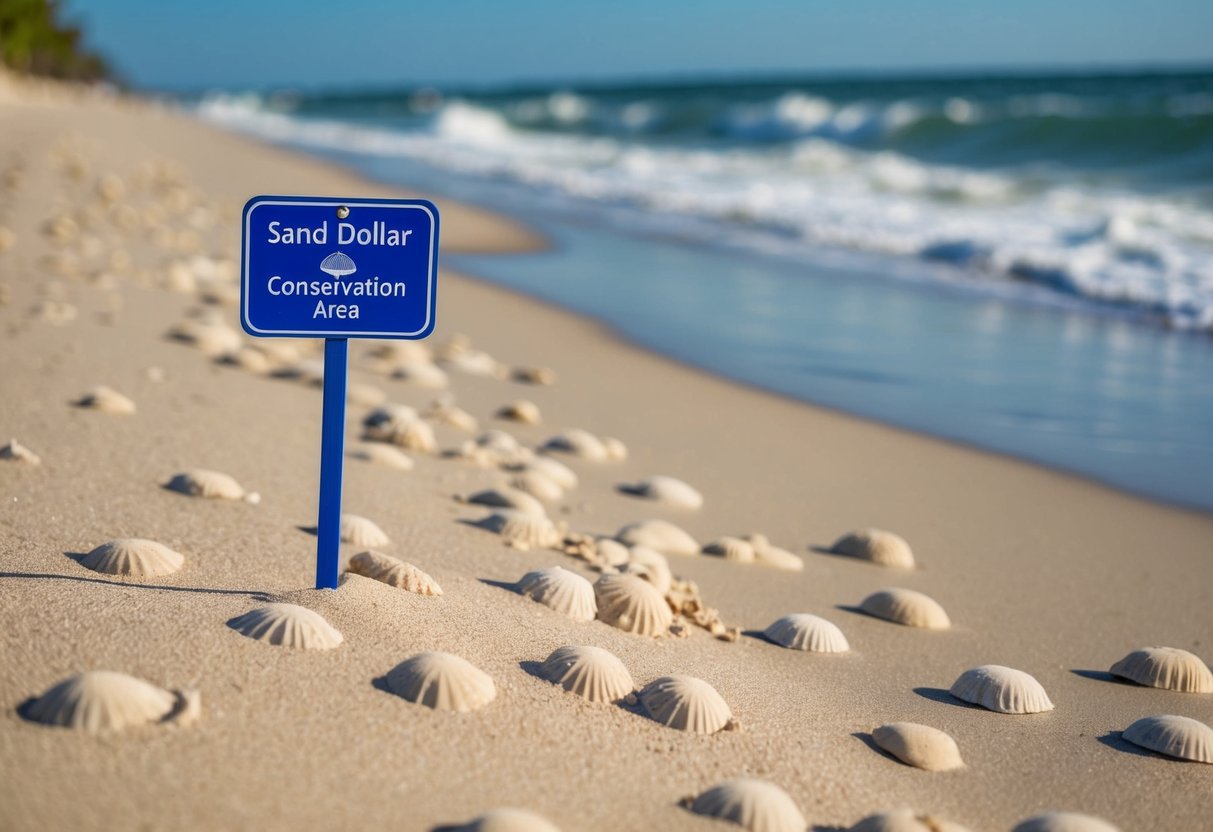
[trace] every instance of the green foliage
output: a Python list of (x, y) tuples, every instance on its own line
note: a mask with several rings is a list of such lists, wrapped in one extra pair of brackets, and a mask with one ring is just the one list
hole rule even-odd
[(73, 80), (91, 81), (110, 77), (110, 71), (103, 58), (85, 49), (82, 44), (83, 34), (79, 27), (59, 21), (60, 3), (56, 0), (0, 0), (0, 60), (6, 66), (21, 73)]

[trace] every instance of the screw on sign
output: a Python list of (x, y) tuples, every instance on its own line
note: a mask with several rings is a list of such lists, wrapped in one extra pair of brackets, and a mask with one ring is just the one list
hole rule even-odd
[(254, 337), (300, 337), (325, 339), (320, 489), (317, 530), (317, 588), (337, 587), (348, 338), (423, 339), (432, 332), (435, 320), (439, 218), (437, 208), (429, 201), (402, 199), (345, 199), (297, 196), (256, 196), (245, 204), (242, 226), (241, 325)]

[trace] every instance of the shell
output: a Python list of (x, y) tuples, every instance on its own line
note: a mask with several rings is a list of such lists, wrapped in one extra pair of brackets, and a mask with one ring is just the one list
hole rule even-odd
[(823, 653), (839, 653), (848, 652), (850, 648), (846, 638), (837, 626), (825, 619), (811, 614), (799, 613), (784, 616), (772, 623), (763, 633), (766, 638), (776, 644), (791, 649)]
[(1123, 739), (1141, 747), (1170, 757), (1204, 763), (1213, 763), (1213, 728), (1201, 722), (1187, 717), (1171, 715), (1153, 715), (1136, 720), (1122, 732)]
[(805, 832), (807, 822), (794, 802), (784, 791), (774, 784), (764, 780), (748, 778), (740, 778), (722, 782), (699, 795), (691, 804), (690, 808), (693, 813), (733, 822), (753, 832)]
[(301, 359), (290, 363), (281, 365), (270, 374), (275, 378), (297, 381), (313, 387), (322, 387), (324, 380), (324, 362), (317, 359)]
[(445, 652), (432, 651), (416, 654), (391, 670), (385, 678), (389, 689), (406, 700), (438, 710), (465, 712), (477, 709), (491, 702), (496, 697), (496, 687), (491, 677), (461, 657)]
[(430, 389), (439, 389), (446, 388), (449, 384), (449, 379), (445, 371), (435, 365), (427, 363), (412, 363), (395, 368), (391, 374), (391, 378), (402, 380), (419, 387)]
[(384, 404), (373, 409), (363, 420), (365, 438), (375, 441), (391, 442), (399, 429), (410, 422), (418, 421), (420, 417), (415, 409), (406, 405), (394, 404)]
[(625, 666), (615, 655), (604, 649), (592, 646), (565, 646), (554, 650), (541, 665), (539, 672), (543, 678), (591, 702), (616, 702), (634, 691), (635, 687), (632, 677)]
[(765, 535), (758, 533), (752, 533), (741, 538), (753, 547), (755, 556), (754, 562), (761, 565), (791, 571), (803, 571), (804, 567), (803, 559), (789, 551), (771, 544)]
[(507, 546), (523, 550), (552, 548), (560, 544), (563, 538), (562, 532), (549, 518), (508, 510), (493, 513), (478, 524), (499, 534)]
[(618, 567), (622, 566), (628, 562), (631, 556), (631, 551), (628, 547), (612, 538), (597, 538), (594, 545), (597, 557), (600, 563), (605, 566)]
[(229, 621), (228, 625), (244, 636), (279, 646), (326, 650), (338, 647), (343, 642), (343, 636), (319, 614), (305, 607), (287, 603), (270, 603), (252, 610)]
[(877, 529), (863, 529), (845, 535), (837, 540), (830, 549), (834, 553), (869, 561), (882, 566), (904, 569), (914, 569), (915, 562), (911, 549), (904, 539), (893, 533)]
[(596, 617), (597, 607), (593, 585), (582, 576), (558, 566), (527, 572), (518, 582), (517, 589), (523, 595), (573, 619), (583, 621), (592, 621)]
[(636, 483), (620, 485), (619, 489), (623, 492), (647, 499), (676, 508), (690, 510), (697, 510), (703, 506), (703, 497), (698, 491), (684, 481), (664, 475), (656, 475)]
[(599, 620), (624, 631), (647, 636), (657, 636), (665, 633), (672, 622), (672, 613), (662, 594), (649, 582), (636, 575), (603, 575), (594, 584)]
[(865, 818), (851, 828), (848, 832), (969, 832), (966, 827), (933, 816), (919, 814), (908, 808), (874, 814)]
[(340, 540), (360, 546), (375, 547), (389, 544), (390, 540), (380, 527), (372, 521), (362, 516), (347, 513), (340, 516)]
[(135, 413), (136, 407), (133, 401), (127, 397), (106, 386), (97, 386), (80, 398), (76, 403), (79, 407), (112, 414), (129, 415)]
[(15, 439), (11, 439), (10, 441), (0, 448), (0, 460), (7, 460), (19, 462), (35, 466), (41, 463), (40, 457)]
[(601, 437), (601, 441), (607, 454), (607, 458), (612, 461), (622, 461), (627, 459), (628, 455), (628, 450), (625, 444), (619, 439), (612, 437)]
[(544, 456), (537, 456), (521, 466), (519, 470), (538, 472), (550, 478), (567, 491), (574, 489), (580, 484), (577, 475), (567, 466), (558, 460)]
[(465, 503), (512, 509), (525, 514), (537, 517), (546, 517), (546, 509), (538, 499), (526, 492), (510, 488), (482, 490), (462, 499)]
[(541, 424), (541, 414), (537, 405), (528, 400), (519, 400), (503, 406), (495, 412), (496, 418), (532, 425)]
[(510, 376), (516, 381), (538, 385), (550, 386), (556, 384), (556, 375), (554, 371), (549, 368), (539, 367), (515, 367)]
[(95, 548), (80, 560), (80, 564), (98, 573), (139, 577), (154, 577), (170, 574), (180, 569), (184, 562), (184, 556), (157, 542), (143, 539), (129, 538), (111, 540)]
[(735, 537), (726, 536), (705, 545), (702, 550), (704, 554), (723, 557), (727, 560), (739, 563), (751, 563), (755, 561), (756, 557), (755, 549), (749, 542)]
[(371, 550), (355, 554), (350, 560), (348, 571), (407, 591), (426, 596), (441, 596), (443, 593), (441, 588), (431, 576), (414, 566), (391, 556)]
[(220, 355), (216, 360), (222, 364), (236, 367), (258, 375), (263, 375), (269, 372), (272, 366), (269, 358), (261, 350), (248, 346), (243, 346), (236, 350)]
[(236, 352), (242, 345), (241, 335), (231, 327), (217, 320), (186, 320), (171, 328), (167, 333), (169, 338), (192, 345), (208, 356), (215, 357)]
[(213, 499), (242, 500), (252, 503), (259, 502), (259, 496), (254, 493), (246, 493), (242, 486), (232, 477), (224, 473), (203, 469), (192, 469), (173, 476), (166, 485), (167, 489), (191, 496)]
[(621, 566), (621, 573), (635, 575), (644, 579), (653, 585), (663, 597), (671, 588), (673, 577), (667, 559), (660, 553), (646, 547), (636, 546), (627, 551), (627, 561)]
[(860, 609), (871, 616), (906, 626), (937, 630), (949, 629), (951, 625), (950, 619), (942, 606), (925, 594), (912, 590), (900, 588), (890, 588), (877, 591), (866, 597), (860, 604)]
[(1141, 685), (1182, 692), (1199, 693), (1213, 693), (1213, 673), (1198, 656), (1182, 649), (1167, 647), (1147, 647), (1132, 652), (1111, 666), (1110, 673)]
[(485, 351), (470, 349), (461, 349), (453, 351), (444, 351), (440, 358), (443, 365), (460, 371), (469, 375), (493, 378), (503, 378), (506, 373), (505, 367)]
[(643, 688), (638, 695), (639, 700), (648, 714), (656, 721), (673, 728), (699, 734), (712, 734), (726, 727), (732, 719), (731, 710), (719, 693), (706, 681), (693, 677), (681, 675), (658, 677)]
[(524, 470), (512, 478), (509, 483), (511, 487), (544, 501), (553, 502), (562, 499), (564, 495), (564, 488), (558, 483), (547, 475), (536, 470)]
[(528, 810), (512, 808), (500, 808), (489, 811), (466, 824), (449, 831), (451, 832), (560, 832), (559, 828), (545, 818)]
[(27, 717), (39, 723), (72, 728), (95, 734), (171, 719), (183, 722), (186, 709), (196, 712), (201, 703), (195, 691), (174, 693), (123, 673), (108, 671), (88, 671), (68, 678), (54, 685), (29, 705)]
[(502, 430), (490, 429), (472, 440), (468, 440), (461, 445), (458, 455), (487, 466), (503, 465), (510, 466), (523, 464), (533, 457), (533, 452), (520, 444), (514, 436)]
[(573, 428), (550, 438), (543, 445), (541, 450), (564, 452), (591, 461), (606, 461), (609, 457), (608, 451), (600, 439), (587, 431), (577, 428)]
[(936, 728), (916, 723), (896, 722), (877, 727), (872, 732), (872, 738), (879, 747), (904, 763), (928, 771), (948, 771), (964, 765), (955, 741), (950, 735)]
[(475, 432), (478, 427), (478, 422), (472, 414), (452, 403), (439, 401), (434, 403), (426, 412), (425, 417), (432, 422), (444, 425), (470, 433)]
[(694, 556), (699, 554), (700, 544), (686, 532), (672, 523), (662, 520), (647, 520), (625, 526), (616, 535), (617, 540), (630, 546), (645, 546), (667, 555), (675, 555)]
[(1037, 680), (1026, 672), (998, 665), (984, 665), (965, 671), (950, 688), (951, 695), (962, 701), (978, 705), (992, 711), (1010, 714), (1038, 713), (1053, 710), (1054, 706), (1044, 689)]
[[(436, 438), (432, 426), (419, 418), (408, 420), (397, 420), (388, 427), (379, 429), (389, 431), (386, 441), (409, 450), (427, 453), (434, 453), (438, 447)], [(374, 438), (368, 433), (367, 438)]]
[(414, 460), (395, 446), (373, 442), (368, 442), (357, 446), (350, 450), (348, 454), (351, 458), (367, 461), (404, 471), (412, 470), (414, 466)]
[(1048, 812), (1022, 820), (1013, 828), (1011, 832), (1120, 832), (1119, 828), (1106, 821), (1086, 814), (1068, 812)]

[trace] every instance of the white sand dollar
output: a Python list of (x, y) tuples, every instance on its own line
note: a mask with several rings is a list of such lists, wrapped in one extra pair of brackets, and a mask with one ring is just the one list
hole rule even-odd
[(440, 401), (434, 403), (426, 412), (425, 417), (432, 422), (450, 427), (469, 433), (475, 432), (479, 425), (477, 419), (469, 412), (449, 401)]
[(398, 470), (406, 471), (414, 469), (414, 460), (398, 448), (392, 445), (375, 442), (367, 442), (355, 446), (347, 454), (352, 458), (370, 462)]
[(201, 703), (196, 692), (171, 692), (126, 674), (112, 671), (88, 671), (68, 678), (56, 684), (31, 703), (28, 712), (29, 718), (43, 724), (67, 727), (95, 734), (168, 720), (186, 722), (196, 718)]
[(23, 445), (15, 439), (11, 439), (4, 446), (0, 446), (0, 460), (12, 461), (34, 466), (41, 465), (41, 458), (31, 450)]
[(1119, 828), (1104, 820), (1090, 815), (1072, 812), (1047, 812), (1020, 821), (1011, 832), (1120, 832)]
[(761, 565), (788, 571), (804, 571), (804, 562), (802, 558), (787, 550), (772, 544), (766, 536), (760, 533), (752, 533), (741, 538), (752, 546), (755, 555), (754, 562)]
[(928, 771), (945, 771), (963, 767), (964, 764), (955, 740), (944, 731), (917, 723), (897, 722), (879, 726), (872, 731), (872, 738), (879, 747), (904, 763)]
[(184, 562), (184, 556), (156, 541), (134, 538), (124, 538), (108, 541), (93, 549), (79, 561), (82, 565), (98, 573), (139, 577), (152, 577), (170, 574), (180, 569)]
[(958, 824), (930, 815), (918, 813), (910, 809), (898, 809), (868, 816), (850, 828), (849, 832), (970, 832), (967, 828)]
[(563, 539), (563, 532), (547, 517), (528, 514), (512, 510), (503, 510), (493, 514), (478, 523), (482, 526), (499, 534), (506, 545), (522, 550), (555, 548)]
[(875, 592), (864, 598), (860, 605), (862, 611), (875, 617), (905, 626), (938, 630), (950, 628), (951, 622), (945, 610), (935, 600), (920, 592), (902, 588), (887, 588)]
[(510, 375), (515, 381), (544, 386), (550, 386), (556, 383), (556, 374), (553, 369), (542, 367), (515, 367)]
[(336, 648), (343, 642), (343, 635), (319, 614), (305, 607), (288, 603), (270, 603), (254, 609), (229, 621), (229, 625), (243, 636), (273, 645), (295, 648), (325, 650)]
[(485, 813), (465, 825), (457, 828), (456, 832), (560, 832), (559, 828), (542, 816), (529, 810), (514, 808), (498, 808)]
[(463, 658), (446, 652), (432, 651), (414, 655), (390, 671), (385, 678), (389, 689), (406, 700), (438, 710), (465, 712), (477, 709), (491, 702), (496, 697), (496, 688), (492, 678)]
[(564, 488), (557, 482), (547, 475), (536, 470), (525, 470), (516, 474), (509, 482), (510, 487), (528, 494), (540, 500), (547, 502), (553, 502), (562, 499), (564, 495)]
[(369, 550), (355, 554), (350, 560), (348, 571), (413, 593), (428, 596), (441, 596), (443, 593), (441, 588), (431, 576), (413, 565), (379, 552)]
[(392, 442), (397, 431), (407, 423), (419, 421), (420, 417), (416, 410), (410, 406), (392, 403), (388, 403), (376, 407), (367, 414), (362, 421), (365, 438), (375, 441), (384, 442)]
[(567, 466), (555, 458), (544, 456), (537, 456), (519, 466), (521, 470), (538, 472), (550, 478), (566, 490), (575, 489), (579, 483), (578, 476)]
[(839, 628), (831, 622), (821, 617), (805, 613), (785, 615), (772, 623), (764, 632), (764, 636), (774, 643), (789, 649), (822, 653), (844, 653), (850, 650), (847, 640)]
[(593, 584), (583, 577), (558, 565), (526, 573), (517, 583), (518, 592), (525, 596), (573, 619), (583, 621), (591, 621), (596, 618), (597, 606)]
[(650, 717), (668, 727), (699, 734), (713, 734), (725, 728), (732, 718), (731, 710), (723, 698), (709, 683), (699, 678), (682, 675), (672, 675), (658, 678), (642, 688), (638, 695), (638, 699)]
[(646, 636), (657, 636), (666, 632), (673, 619), (672, 613), (662, 594), (645, 579), (632, 575), (617, 574), (601, 576), (594, 585), (598, 608), (598, 619), (623, 631)]
[(493, 488), (476, 492), (466, 497), (461, 501), (473, 504), (512, 509), (530, 515), (538, 517), (547, 517), (546, 508), (537, 498), (523, 491), (512, 488)]
[(1141, 685), (1189, 693), (1213, 693), (1213, 673), (1199, 657), (1182, 649), (1167, 647), (1146, 647), (1132, 652), (1111, 666), (1110, 673)]
[(752, 544), (740, 538), (729, 536), (725, 536), (704, 545), (702, 550), (704, 554), (721, 557), (732, 562), (747, 564), (755, 562), (756, 553)]
[(984, 665), (964, 671), (950, 688), (951, 695), (962, 701), (977, 705), (995, 712), (1009, 714), (1023, 714), (1038, 713), (1053, 710), (1054, 706), (1044, 689), (1036, 679), (1026, 672), (999, 665)]
[(620, 567), (621, 573), (635, 575), (643, 578), (653, 585), (656, 590), (663, 596), (670, 591), (673, 578), (672, 573), (667, 559), (657, 551), (640, 546), (636, 546), (627, 551), (627, 560)]
[(603, 648), (592, 646), (565, 646), (554, 650), (541, 665), (539, 673), (545, 679), (591, 702), (617, 702), (633, 692), (635, 686), (629, 671), (616, 656)]
[(610, 567), (620, 567), (627, 563), (631, 556), (631, 549), (613, 538), (597, 538), (594, 543), (594, 547), (597, 558), (602, 565)]
[(124, 395), (106, 386), (97, 386), (82, 396), (76, 403), (79, 407), (117, 415), (129, 415), (136, 413), (136, 407), (133, 401)]
[(191, 496), (212, 499), (241, 500), (252, 503), (259, 503), (259, 495), (247, 492), (233, 477), (224, 473), (206, 469), (192, 469), (174, 475), (165, 486), (167, 489)]
[(671, 507), (688, 510), (697, 510), (703, 506), (703, 497), (699, 492), (687, 483), (679, 479), (663, 475), (656, 475), (635, 483), (619, 485), (619, 489), (623, 492)]
[(391, 541), (378, 525), (369, 519), (358, 515), (346, 513), (340, 516), (339, 534), (341, 541), (360, 546), (373, 547), (388, 545)]
[(546, 451), (556, 451), (570, 454), (577, 457), (591, 461), (606, 461), (609, 457), (609, 453), (600, 439), (588, 431), (577, 428), (572, 428), (550, 438), (543, 444), (542, 449)]
[(1174, 715), (1155, 715), (1141, 718), (1129, 725), (1122, 733), (1123, 739), (1138, 746), (1174, 758), (1204, 763), (1213, 763), (1213, 728), (1192, 718)]
[(869, 528), (856, 531), (845, 535), (837, 540), (830, 549), (834, 553), (868, 561), (883, 566), (904, 569), (914, 569), (915, 562), (912, 552), (907, 542), (898, 535), (878, 529)]
[(805, 832), (807, 822), (790, 796), (775, 784), (765, 780), (749, 778), (740, 778), (722, 782), (705, 791), (694, 799), (690, 807), (691, 811), (697, 814), (729, 821), (753, 832)]
[(630, 546), (644, 546), (667, 555), (696, 556), (700, 551), (700, 545), (690, 534), (674, 524), (663, 520), (653, 519), (627, 525), (620, 529), (616, 536), (617, 540)]
[(495, 413), (496, 418), (532, 425), (538, 425), (541, 421), (541, 413), (539, 407), (534, 403), (528, 400), (518, 400), (500, 407)]

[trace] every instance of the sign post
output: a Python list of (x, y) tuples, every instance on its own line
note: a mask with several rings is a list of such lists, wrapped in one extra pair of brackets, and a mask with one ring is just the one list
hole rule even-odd
[(348, 338), (422, 339), (434, 330), (439, 222), (437, 207), (425, 200), (385, 199), (346, 199), (294, 196), (257, 196), (247, 202), (243, 211), (242, 240), (241, 325), (253, 337), (294, 337), (325, 339), (320, 480), (317, 531), (316, 588), (336, 589), (338, 578)]

